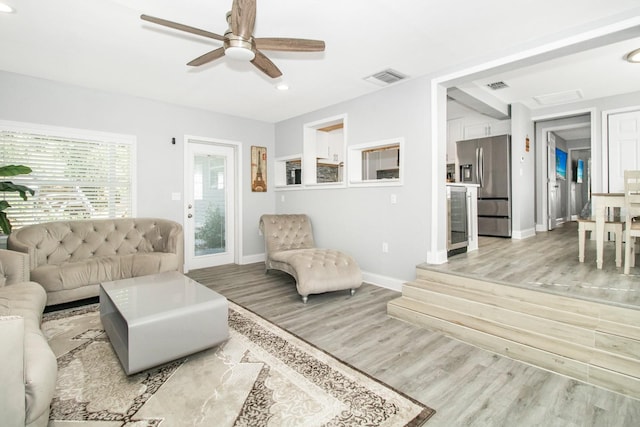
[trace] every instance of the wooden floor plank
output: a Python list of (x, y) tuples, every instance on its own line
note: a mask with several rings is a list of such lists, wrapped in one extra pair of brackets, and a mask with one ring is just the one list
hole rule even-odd
[(546, 232), (538, 232), (535, 236), (525, 239), (510, 239), (494, 237), (479, 237), (479, 250), (448, 257), (447, 263), (439, 265), (423, 264), (421, 268), (457, 273), (483, 279), (516, 285), (524, 288), (627, 307), (640, 311), (640, 258), (629, 275), (623, 275), (623, 268), (615, 265), (614, 241), (605, 241), (603, 268), (598, 270), (595, 262), (596, 244), (595, 240), (587, 240), (585, 247), (585, 263), (578, 262), (577, 222), (566, 222), (554, 230)]
[(441, 334), (389, 317), (386, 311), (388, 302), (399, 297), (399, 293), (365, 283), (353, 297), (346, 291), (311, 296), (307, 305), (302, 304), (292, 277), (280, 272), (264, 273), (264, 263), (240, 266), (231, 265), (191, 271), (189, 276), (236, 302), (374, 377), (435, 409), (437, 414), (428, 422), (427, 426), (636, 426), (640, 417), (640, 401), (509, 359), (447, 337)]

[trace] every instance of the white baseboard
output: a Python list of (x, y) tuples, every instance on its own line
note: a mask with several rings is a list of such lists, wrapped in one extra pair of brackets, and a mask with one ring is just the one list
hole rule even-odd
[(548, 231), (547, 227), (543, 224), (536, 224), (535, 229), (536, 232), (544, 232)]
[(264, 262), (265, 260), (265, 254), (263, 253), (261, 254), (257, 254), (245, 256), (242, 257), (240, 261), (240, 265), (253, 264), (251, 263)]
[(512, 233), (512, 238), (515, 239), (524, 239), (528, 238), (533, 237), (536, 235), (536, 228), (530, 228), (532, 229), (522, 230), (514, 230)]
[(402, 286), (406, 281), (363, 271), (362, 273), (363, 281), (370, 284), (395, 291), (402, 292)]

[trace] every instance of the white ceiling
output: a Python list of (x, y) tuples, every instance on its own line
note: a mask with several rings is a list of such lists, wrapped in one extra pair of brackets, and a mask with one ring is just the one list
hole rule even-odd
[[(270, 122), (279, 121), (381, 89), (363, 78), (387, 68), (393, 68), (413, 78), (428, 75), (435, 76), (609, 24), (640, 17), (639, 0), (486, 0), (481, 2), (470, 0), (258, 0), (255, 37), (292, 37), (322, 39), (327, 43), (324, 53), (265, 52), (284, 73), (282, 78), (273, 80), (263, 75), (250, 64), (236, 63), (227, 57), (200, 68), (187, 67), (186, 62), (220, 46), (220, 42), (183, 33), (141, 21), (138, 16), (143, 13), (222, 34), (226, 28), (225, 15), (231, 6), (231, 0), (0, 0), (14, 7), (17, 13), (0, 15), (0, 70), (8, 71), (113, 92), (122, 93)], [(640, 65), (623, 64), (629, 69), (622, 74), (612, 74), (613, 67), (622, 64), (621, 57), (628, 50), (640, 47), (639, 38), (611, 53), (606, 50), (532, 67), (528, 70), (499, 73), (473, 82), (481, 85), (497, 79), (505, 81), (511, 88), (492, 93), (508, 103), (517, 100), (531, 106), (531, 96), (579, 88), (585, 97), (600, 96), (607, 91), (640, 90)], [(291, 90), (282, 92), (275, 89), (275, 83), (287, 82)]]

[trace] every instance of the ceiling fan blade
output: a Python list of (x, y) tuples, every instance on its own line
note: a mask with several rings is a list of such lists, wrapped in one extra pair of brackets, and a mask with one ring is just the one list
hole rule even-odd
[(205, 54), (189, 62), (187, 65), (192, 66), (198, 66), (203, 65), (210, 62), (222, 57), (225, 53), (224, 47), (216, 49)]
[(150, 22), (182, 31), (221, 41), (226, 40), (223, 36), (204, 30), (182, 24), (151, 16), (143, 14), (139, 17), (143, 20)]
[(232, 33), (246, 40), (248, 40), (252, 35), (255, 23), (256, 13), (256, 0), (234, 0), (232, 5), (231, 26)]
[(270, 77), (272, 78), (276, 78), (282, 75), (282, 73), (273, 62), (258, 50), (254, 50), (255, 54), (255, 58), (250, 62), (255, 66)]
[(256, 38), (254, 40), (257, 48), (262, 50), (281, 51), (312, 52), (325, 50), (325, 45), (324, 41), (318, 40), (301, 39), (291, 38)]

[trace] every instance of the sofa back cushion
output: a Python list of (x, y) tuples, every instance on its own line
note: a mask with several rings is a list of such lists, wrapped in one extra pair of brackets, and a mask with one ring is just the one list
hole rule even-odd
[(127, 255), (142, 252), (175, 252), (175, 233), (181, 233), (181, 225), (172, 221), (152, 218), (121, 218), (117, 219), (69, 221), (52, 222), (23, 227), (10, 235), (8, 244), (10, 248), (15, 245), (17, 250), (28, 246), (32, 261), (32, 268), (47, 264), (57, 264), (82, 260), (97, 256)]
[(264, 235), (267, 256), (276, 252), (297, 249), (306, 249), (315, 247), (311, 224), (307, 215), (301, 214), (293, 214), (271, 215), (266, 214), (261, 216), (260, 223), (260, 229)]

